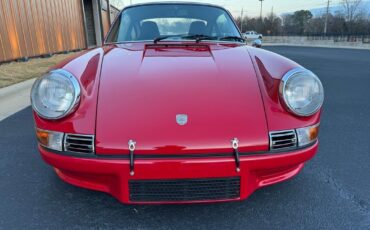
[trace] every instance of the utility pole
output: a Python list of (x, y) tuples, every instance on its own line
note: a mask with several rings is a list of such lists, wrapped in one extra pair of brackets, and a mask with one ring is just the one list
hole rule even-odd
[(265, 0), (258, 0), (261, 2), (260, 13), (260, 19), (262, 22), (262, 9), (263, 1)]
[(328, 0), (327, 3), (326, 16), (325, 20), (324, 33), (325, 37), (327, 34), (327, 29), (328, 17), (330, 4), (330, 0)]
[(243, 9), (242, 7), (241, 14), (241, 19), (240, 26), (240, 30), (243, 34)]

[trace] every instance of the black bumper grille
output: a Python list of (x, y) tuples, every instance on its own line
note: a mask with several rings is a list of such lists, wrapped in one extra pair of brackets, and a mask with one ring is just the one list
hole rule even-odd
[(130, 180), (129, 183), (130, 201), (137, 202), (169, 202), (192, 201), (225, 200), (239, 198), (240, 196), (240, 177), (229, 177), (227, 178), (192, 179), (162, 180)]

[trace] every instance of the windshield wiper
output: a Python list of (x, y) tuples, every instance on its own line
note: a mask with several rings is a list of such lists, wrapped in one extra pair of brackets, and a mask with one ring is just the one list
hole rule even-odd
[(194, 35), (184, 36), (180, 38), (189, 39), (195, 39), (197, 43), (203, 40), (234, 40), (242, 42), (245, 42), (245, 39), (242, 38), (237, 36), (229, 36), (221, 37), (205, 35), (201, 34), (196, 34), (198, 35)]
[(193, 39), (198, 43), (203, 40), (236, 40), (241, 42), (245, 42), (245, 39), (242, 38), (237, 36), (230, 36), (222, 37), (212, 36), (201, 34), (187, 35), (181, 34), (177, 34), (179, 35), (164, 35), (156, 37), (153, 42), (156, 44), (158, 42), (169, 38), (178, 37), (182, 39)]
[(178, 35), (165, 35), (159, 36), (153, 39), (155, 40), (153, 41), (155, 44), (160, 41), (163, 40), (174, 37), (179, 37), (181, 38), (186, 35), (180, 34)]
[(162, 40), (168, 39), (169, 38), (178, 37), (182, 39), (193, 39), (197, 41), (195, 42), (200, 42), (202, 40), (213, 40), (218, 38), (216, 37), (212, 37), (207, 35), (199, 34), (192, 35), (184, 34), (181, 34), (177, 35), (163, 35), (155, 38), (153, 42), (156, 44), (158, 42)]
[(213, 37), (208, 35), (200, 34), (194, 34), (196, 35), (191, 35), (183, 36), (180, 38), (187, 39), (193, 39), (198, 43), (202, 40), (213, 40), (217, 39), (217, 37)]
[(237, 36), (228, 36), (219, 38), (217, 39), (221, 40), (236, 40), (241, 42), (245, 42), (245, 39)]

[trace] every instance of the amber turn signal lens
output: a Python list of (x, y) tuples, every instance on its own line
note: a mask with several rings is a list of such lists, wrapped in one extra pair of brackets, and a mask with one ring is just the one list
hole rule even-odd
[(319, 124), (317, 124), (312, 126), (296, 129), (298, 140), (298, 146), (302, 147), (310, 144), (317, 140), (318, 135), (319, 131)]
[(47, 146), (48, 144), (48, 142), (49, 132), (44, 130), (38, 129), (36, 129), (36, 135), (38, 140), (41, 145)]
[(318, 136), (319, 130), (319, 125), (315, 126), (314, 126), (310, 128), (309, 129), (309, 139), (312, 140), (316, 140)]
[(62, 151), (63, 149), (63, 141), (64, 133), (51, 131), (39, 129), (37, 127), (36, 132), (37, 139), (39, 143), (39, 144), (45, 147), (55, 150)]

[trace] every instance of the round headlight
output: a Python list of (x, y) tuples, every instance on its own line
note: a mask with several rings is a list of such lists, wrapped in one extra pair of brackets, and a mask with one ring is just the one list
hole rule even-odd
[(40, 117), (53, 120), (62, 118), (73, 112), (77, 106), (80, 100), (80, 88), (79, 84), (77, 80), (72, 74), (67, 71), (61, 69), (57, 69), (48, 73), (44, 76), (40, 78), (34, 83), (31, 93), (31, 99), (32, 107)]
[(321, 107), (323, 103), (324, 99), (324, 92), (322, 84), (318, 77), (310, 71), (302, 68), (295, 68), (285, 74), (281, 81), (280, 86), (280, 95), (282, 99), (288, 110), (295, 114), (299, 116), (308, 116), (312, 115), (318, 111)]

